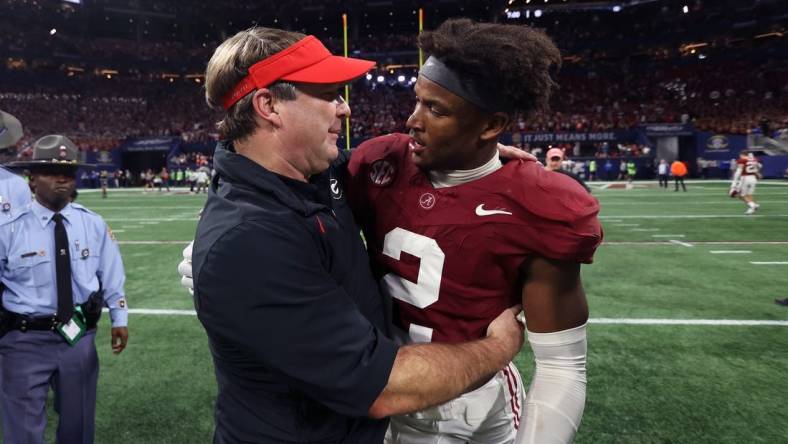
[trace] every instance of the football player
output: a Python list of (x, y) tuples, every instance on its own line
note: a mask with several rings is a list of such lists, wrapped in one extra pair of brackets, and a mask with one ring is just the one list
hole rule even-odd
[(580, 277), (580, 263), (589, 263), (602, 238), (597, 201), (570, 177), (545, 170), (535, 162), (513, 161), (501, 164), (495, 144), (517, 111), (530, 115), (545, 110), (554, 85), (550, 72), (561, 63), (559, 51), (545, 34), (523, 26), (483, 24), (461, 19), (447, 21), (435, 31), (421, 34), (418, 43), (429, 56), (415, 84), (416, 106), (407, 123), (410, 133), (383, 136), (363, 143), (350, 157), (348, 192), (384, 290), (395, 302), (395, 322), (412, 342), (459, 342), (482, 337), (487, 324), (504, 308), (522, 300), (529, 339), (536, 359), (536, 371), (524, 403), (519, 371), (510, 364), (485, 385), (446, 404), (420, 412), (391, 418), (389, 443), (561, 443), (573, 441), (584, 409), (587, 305)]
[[(581, 420), (585, 400), (586, 324), (589, 312), (580, 278), (580, 263), (589, 263), (602, 238), (597, 201), (570, 177), (546, 170), (534, 161), (514, 160), (501, 164), (496, 143), (516, 112), (532, 115), (546, 110), (554, 84), (550, 71), (559, 66), (562, 57), (552, 41), (541, 32), (522, 26), (482, 24), (459, 18), (419, 37), (420, 46), (431, 55), (420, 71), (415, 90), (417, 104), (408, 121), (409, 135), (393, 134), (369, 140), (353, 151), (348, 168), (348, 193), (356, 218), (364, 230), (374, 269), (386, 294), (395, 300), (395, 320), (407, 342), (460, 342), (484, 336), (486, 326), (504, 309), (522, 300), (529, 341), (536, 359), (536, 370), (526, 399), (518, 370), (511, 363), (479, 389), (447, 403), (413, 414), (392, 418), (389, 443), (571, 443)], [(188, 249), (180, 269), (185, 287), (191, 287)]]
[(751, 215), (761, 206), (754, 201), (754, 193), (757, 182), (760, 177), (761, 165), (752, 152), (742, 150), (739, 157), (736, 161), (736, 168), (729, 192), (730, 197), (738, 197), (746, 204), (747, 208), (744, 214)]

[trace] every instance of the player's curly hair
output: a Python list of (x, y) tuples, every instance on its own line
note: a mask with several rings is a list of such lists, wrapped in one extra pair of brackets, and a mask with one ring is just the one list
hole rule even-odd
[(476, 85), (500, 97), (507, 99), (510, 111), (520, 111), (527, 117), (549, 110), (549, 98), (558, 85), (551, 76), (562, 65), (560, 52), (551, 39), (542, 32), (526, 26), (480, 23), (467, 19), (449, 19), (433, 31), (426, 31), (419, 35), (418, 44), (426, 53), (436, 57), (449, 67), (459, 73), (462, 78), (468, 78)]

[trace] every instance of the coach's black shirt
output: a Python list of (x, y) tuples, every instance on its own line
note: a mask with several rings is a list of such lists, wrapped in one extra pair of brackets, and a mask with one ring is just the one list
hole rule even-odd
[(193, 255), (195, 302), (199, 318), (208, 334), (218, 385), (214, 443), (382, 443), (388, 421), (369, 419), (366, 412), (386, 385), (398, 347), (382, 333), (387, 330), (384, 304), (370, 270), (368, 257), (345, 197), (340, 175), (331, 169), (305, 183), (287, 179), (220, 145), (214, 156), (217, 178), (213, 181), (197, 231)]

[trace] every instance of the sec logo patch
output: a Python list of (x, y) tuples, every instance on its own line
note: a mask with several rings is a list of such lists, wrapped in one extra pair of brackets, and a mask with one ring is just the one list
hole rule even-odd
[(396, 171), (393, 165), (388, 160), (383, 159), (373, 162), (370, 168), (369, 178), (373, 185), (381, 187), (389, 185), (393, 180)]

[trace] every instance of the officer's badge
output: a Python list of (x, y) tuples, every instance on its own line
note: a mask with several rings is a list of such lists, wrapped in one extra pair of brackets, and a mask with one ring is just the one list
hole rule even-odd
[(80, 253), (82, 258), (85, 259), (89, 256), (90, 253), (88, 248), (83, 248)]
[(3, 202), (1, 208), (3, 212), (7, 212), (10, 211), (11, 207), (11, 204), (8, 202)]
[(42, 250), (38, 252), (38, 256), (43, 257), (46, 255), (45, 250)]
[(118, 302), (118, 307), (122, 309), (125, 308), (126, 308), (126, 300), (123, 298), (121, 298)]

